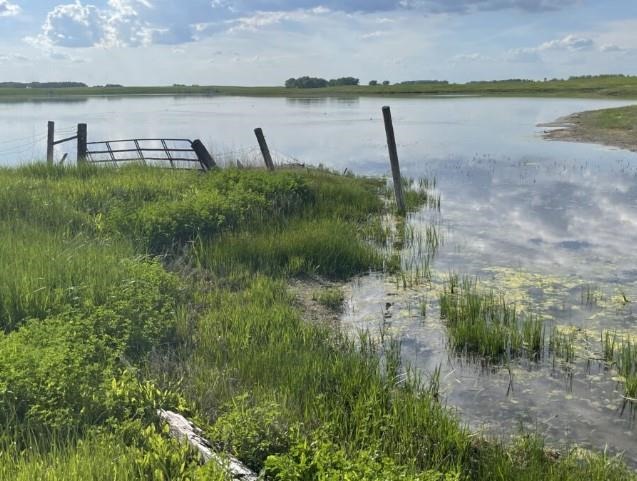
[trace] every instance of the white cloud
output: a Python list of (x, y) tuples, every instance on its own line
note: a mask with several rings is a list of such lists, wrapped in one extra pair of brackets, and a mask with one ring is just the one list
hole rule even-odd
[(0, 17), (9, 17), (18, 15), (21, 11), (21, 8), (17, 5), (12, 3), (8, 0), (0, 0)]
[(480, 62), (491, 61), (492, 59), (485, 55), (478, 53), (471, 53), (467, 54), (460, 54), (452, 57), (452, 61), (457, 62)]
[(619, 52), (623, 51), (623, 49), (617, 45), (613, 44), (605, 44), (600, 47), (600, 51), (603, 52)]
[(381, 38), (386, 36), (390, 33), (387, 31), (372, 31), (374, 32), (370, 32), (362, 34), (361, 37), (363, 39), (368, 39)]
[(537, 48), (541, 51), (552, 50), (588, 50), (593, 48), (595, 44), (594, 40), (590, 38), (573, 35), (568, 35), (562, 38), (550, 41), (544, 43)]
[(400, 0), (399, 4), (406, 8), (416, 8), (435, 13), (472, 13), (482, 11), (494, 11), (508, 9), (517, 9), (532, 12), (555, 11), (579, 3), (579, 0)]
[(165, 29), (153, 26), (141, 20), (138, 11), (138, 6), (148, 9), (153, 5), (147, 0), (108, 0), (106, 8), (99, 8), (91, 4), (84, 4), (79, 0), (74, 3), (59, 5), (48, 13), (40, 34), (34, 37), (27, 38), (28, 43), (49, 49), (56, 46), (75, 48), (91, 47), (95, 46), (107, 48), (115, 47), (148, 45), (152, 43), (155, 35), (165, 33)]
[(511, 49), (506, 52), (504, 57), (506, 61), (516, 63), (533, 63), (540, 62), (541, 58), (538, 52), (538, 48), (518, 48), (516, 49)]
[(236, 19), (227, 21), (228, 25), (233, 25), (229, 28), (229, 32), (248, 31), (256, 31), (269, 26), (279, 24), (285, 22), (304, 22), (312, 17), (324, 15), (330, 13), (329, 9), (321, 7), (317, 7), (312, 9), (302, 9), (291, 11), (261, 11), (249, 16), (240, 17)]
[(19, 54), (0, 54), (0, 63), (9, 62), (27, 62), (31, 59), (23, 55)]

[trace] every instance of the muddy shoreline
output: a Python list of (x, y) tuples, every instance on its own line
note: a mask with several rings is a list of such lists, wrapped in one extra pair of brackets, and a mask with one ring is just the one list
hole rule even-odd
[(621, 149), (637, 152), (637, 135), (634, 130), (610, 128), (605, 128), (593, 125), (592, 121), (597, 112), (591, 111), (589, 112), (581, 112), (573, 114), (560, 118), (553, 122), (548, 123), (538, 124), (538, 127), (545, 128), (543, 135), (543, 139), (554, 141), (561, 141), (598, 144)]

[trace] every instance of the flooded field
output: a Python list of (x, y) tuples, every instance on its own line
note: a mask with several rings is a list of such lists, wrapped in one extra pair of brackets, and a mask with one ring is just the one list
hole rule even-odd
[[(224, 162), (250, 159), (256, 146), (251, 129), (262, 126), (278, 159), (293, 159), (362, 174), (384, 175), (389, 170), (380, 107), (391, 104), (404, 175), (436, 179), (435, 194), (440, 196), (440, 210), (427, 208), (409, 219), (405, 257), (406, 276), (398, 278), (371, 275), (352, 282), (342, 323), (346, 329), (390, 333), (402, 341), (405, 360), (425, 375), (437, 378), (442, 399), (475, 429), (506, 437), (522, 430), (544, 434), (555, 447), (576, 443), (624, 454), (629, 463), (637, 466), (637, 421), (616, 354), (637, 334), (637, 255), (637, 154), (591, 145), (543, 141), (538, 124), (574, 112), (631, 103), (593, 100), (448, 98), (275, 99), (159, 97), (0, 104), (0, 165), (11, 165), (43, 157), (46, 120), (56, 120), (62, 132), (72, 132), (75, 122), (88, 122), (90, 140), (138, 136), (173, 136), (203, 139)], [(500, 297), (521, 318), (541, 321), (541, 346), (530, 355), (507, 354), (485, 362), (467, 349), (450, 349), (449, 318), (441, 319), (440, 302), (455, 277), (479, 282), (480, 290)]]

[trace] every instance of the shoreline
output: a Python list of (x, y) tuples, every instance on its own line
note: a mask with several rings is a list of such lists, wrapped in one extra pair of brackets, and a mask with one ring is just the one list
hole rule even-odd
[(546, 128), (551, 130), (544, 130), (542, 137), (546, 140), (595, 144), (627, 150), (633, 152), (637, 152), (637, 136), (635, 131), (637, 127), (637, 106), (625, 107), (579, 112), (560, 118), (553, 122), (540, 124), (536, 126)]

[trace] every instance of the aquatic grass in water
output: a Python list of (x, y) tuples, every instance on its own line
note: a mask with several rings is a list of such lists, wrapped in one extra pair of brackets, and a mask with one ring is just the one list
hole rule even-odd
[(458, 275), (451, 275), (444, 287), (440, 297), (441, 316), (447, 327), (451, 346), (457, 352), (475, 355), (497, 362), (524, 355), (536, 359), (542, 356), (544, 345), (544, 323), (537, 317), (529, 315), (519, 316), (514, 305), (507, 302), (503, 295), (497, 295), (492, 291), (485, 291), (480, 288), (477, 280), (466, 278), (459, 280)]
[(576, 332), (572, 329), (566, 331), (556, 326), (552, 330), (549, 342), (549, 352), (554, 356), (562, 359), (567, 363), (573, 363), (575, 360), (575, 354)]
[(622, 412), (628, 403), (633, 409), (637, 403), (637, 343), (629, 336), (621, 336), (615, 331), (603, 331), (601, 339), (603, 359), (611, 365), (615, 367), (624, 385), (624, 400)]

